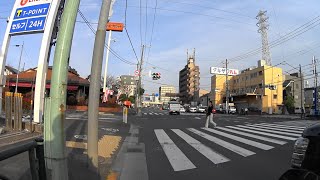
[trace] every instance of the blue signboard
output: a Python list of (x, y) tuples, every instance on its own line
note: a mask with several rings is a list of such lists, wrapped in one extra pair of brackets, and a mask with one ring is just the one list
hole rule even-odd
[(158, 97), (159, 95), (160, 94), (156, 93), (155, 96)]
[(14, 15), (14, 20), (19, 19), (27, 18), (31, 17), (42, 16), (46, 16), (48, 13), (50, 5), (50, 3), (45, 3), (47, 4), (43, 4), (31, 6), (16, 9), (15, 16)]
[(18, 33), (27, 32), (40, 31), (44, 30), (46, 19), (45, 15), (44, 17), (37, 17), (33, 18), (25, 19), (14, 21), (12, 23), (10, 31), (11, 34)]

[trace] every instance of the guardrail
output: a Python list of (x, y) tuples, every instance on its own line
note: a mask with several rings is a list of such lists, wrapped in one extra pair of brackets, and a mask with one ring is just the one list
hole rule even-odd
[[(0, 161), (13, 157), (20, 154), (28, 151), (29, 158), (29, 162), (32, 180), (46, 180), (46, 172), (44, 156), (44, 146), (43, 139), (41, 138), (37, 138), (37, 139), (24, 143), (16, 145), (13, 147), (5, 149), (0, 151)], [(9, 179), (2, 175), (0, 175), (0, 179), (4, 180)]]

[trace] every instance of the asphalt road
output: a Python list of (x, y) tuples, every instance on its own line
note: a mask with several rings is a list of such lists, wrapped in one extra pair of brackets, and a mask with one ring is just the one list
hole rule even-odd
[(291, 155), (294, 142), (300, 135), (305, 126), (316, 122), (303, 120), (305, 121), (273, 117), (227, 115), (217, 114), (214, 119), (218, 126), (217, 128), (203, 129), (205, 122), (205, 114), (187, 113), (179, 115), (169, 115), (167, 111), (163, 111), (153, 108), (146, 108), (142, 110), (143, 117), (137, 117), (131, 116), (132, 121), (140, 126), (139, 141), (145, 143), (149, 180), (167, 180), (171, 179), (178, 180), (210, 179), (225, 180), (274, 180), (279, 178), (290, 166)]

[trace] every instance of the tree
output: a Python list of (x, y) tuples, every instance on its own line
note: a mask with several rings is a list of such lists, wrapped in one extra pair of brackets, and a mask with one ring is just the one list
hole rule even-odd
[(128, 98), (126, 94), (122, 94), (119, 96), (119, 100), (122, 101), (122, 102), (127, 100)]
[(127, 99), (132, 103), (135, 103), (135, 96), (131, 96)]
[(287, 95), (284, 103), (289, 113), (293, 113), (294, 111), (294, 106), (295, 102), (294, 98), (290, 95)]

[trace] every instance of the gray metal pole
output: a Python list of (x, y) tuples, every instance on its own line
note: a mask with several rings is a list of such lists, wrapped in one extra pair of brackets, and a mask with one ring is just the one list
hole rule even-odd
[(49, 154), (46, 158), (48, 162), (51, 162), (52, 172), (52, 180), (68, 180), (68, 175), (67, 156), (65, 150), (65, 133), (64, 126), (66, 106), (67, 87), (68, 77), (67, 79), (70, 53), (71, 49), (72, 41), (76, 19), (79, 6), (81, 0), (68, 0), (63, 11), (59, 33), (57, 40), (53, 63), (52, 73), (50, 94), (51, 100), (51, 105), (50, 111), (48, 115), (49, 119), (45, 119), (45, 122), (49, 124), (45, 126), (45, 142), (50, 143), (50, 147), (46, 148), (47, 154)]
[(104, 50), (105, 41), (106, 37), (106, 25), (108, 21), (109, 13), (111, 4), (111, 0), (103, 0), (100, 12), (99, 20), (96, 34), (94, 47), (92, 61), (90, 81), (89, 97), (88, 114), (88, 165), (91, 170), (98, 172), (98, 120), (100, 89), (100, 85), (102, 66)]
[(140, 116), (142, 116), (141, 109), (142, 104), (141, 103), (141, 87), (142, 81), (141, 83), (142, 79), (142, 66), (143, 62), (144, 52), (145, 45), (142, 46), (142, 51), (140, 64), (139, 71), (139, 84), (137, 88), (138, 88), (138, 111), (137, 115)]
[(20, 71), (20, 67), (21, 63), (23, 50), (24, 46), (24, 41), (21, 48), (21, 49), (19, 61), (18, 70), (16, 77), (16, 80), (15, 93), (17, 93), (18, 84), (18, 80)]
[(300, 81), (301, 91), (300, 100), (301, 98), (300, 104), (301, 114), (301, 118), (303, 117), (305, 112), (304, 105), (304, 80), (302, 74), (301, 64), (299, 64)]
[(228, 61), (226, 58), (226, 114), (230, 113), (228, 112), (229, 108), (229, 96), (228, 81)]

